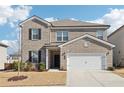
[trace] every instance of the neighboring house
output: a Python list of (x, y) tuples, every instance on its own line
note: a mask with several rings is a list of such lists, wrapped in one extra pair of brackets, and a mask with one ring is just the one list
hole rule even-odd
[(107, 41), (107, 30), (110, 26), (109, 25), (105, 25), (93, 23), (79, 21), (69, 20), (61, 20), (57, 21), (49, 22), (36, 16), (33, 16), (20, 23), (21, 31), (21, 45), (22, 61), (25, 62), (31, 62), (35, 64), (35, 63), (44, 62), (46, 65), (46, 69), (53, 69), (57, 68), (63, 70), (67, 70), (71, 66), (80, 66), (81, 68), (88, 69), (105, 69), (108, 67), (112, 67), (113, 65), (113, 57), (112, 59), (113, 53), (113, 49), (114, 45), (108, 42)]
[(21, 55), (16, 53), (12, 54), (10, 54), (8, 58), (8, 63), (13, 63), (15, 61), (21, 61)]
[(0, 70), (3, 70), (4, 68), (4, 63), (8, 62), (7, 61), (7, 48), (8, 46), (2, 43), (0, 43)]
[(113, 59), (114, 61), (113, 62), (115, 66), (124, 66), (124, 26), (122, 26), (119, 28), (111, 34), (108, 36), (109, 43), (110, 42), (114, 44), (115, 44), (116, 47), (114, 48), (113, 53)]

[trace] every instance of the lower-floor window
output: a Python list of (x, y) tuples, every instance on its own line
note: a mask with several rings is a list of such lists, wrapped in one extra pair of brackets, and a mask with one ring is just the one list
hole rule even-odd
[(38, 61), (38, 51), (31, 51), (31, 59), (33, 63), (37, 63)]

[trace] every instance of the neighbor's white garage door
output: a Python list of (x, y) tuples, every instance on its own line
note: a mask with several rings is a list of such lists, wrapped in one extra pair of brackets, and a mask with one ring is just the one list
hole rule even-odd
[(72, 55), (68, 56), (67, 69), (70, 70), (74, 70), (72, 71), (77, 70), (90, 69), (88, 70), (93, 69), (95, 70), (100, 69), (98, 70), (105, 68), (104, 65), (105, 67), (105, 60), (103, 58), (105, 57), (101, 56), (91, 55), (92, 56), (88, 55), (89, 56), (85, 55), (75, 55), (71, 56)]

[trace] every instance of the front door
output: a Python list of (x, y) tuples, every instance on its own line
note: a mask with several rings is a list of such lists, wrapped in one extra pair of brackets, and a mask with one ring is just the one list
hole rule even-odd
[(60, 55), (54, 55), (54, 68), (60, 68)]

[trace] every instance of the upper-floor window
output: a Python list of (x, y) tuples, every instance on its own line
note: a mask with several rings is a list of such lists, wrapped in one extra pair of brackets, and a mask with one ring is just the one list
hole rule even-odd
[(105, 31), (97, 31), (96, 33), (96, 37), (103, 40), (104, 33), (103, 32)]
[(57, 41), (64, 42), (64, 41), (68, 41), (68, 32), (66, 31), (58, 31), (57, 34)]
[(37, 29), (33, 28), (34, 29), (29, 29), (29, 39), (32, 40), (40, 40), (41, 38), (41, 29)]

